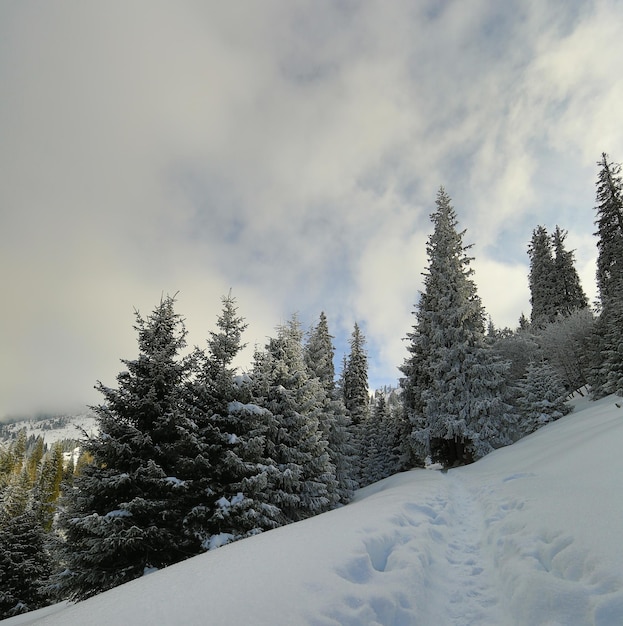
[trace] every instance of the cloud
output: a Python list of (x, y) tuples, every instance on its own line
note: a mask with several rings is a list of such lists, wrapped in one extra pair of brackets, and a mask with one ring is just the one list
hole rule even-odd
[(353, 2), (269, 1), (261, 3), (163, 2), (80, 4), (63, 1), (53, 3), (24, 2), (0, 7), (0, 78), (2, 85), (0, 167), (0, 275), (4, 288), (0, 398), (0, 415), (98, 401), (91, 388), (97, 378), (113, 384), (121, 359), (136, 354), (132, 308), (150, 311), (162, 294), (179, 292), (179, 311), (186, 317), (193, 343), (202, 343), (220, 310), (220, 296), (231, 288), (250, 324), (246, 341), (262, 344), (275, 325), (297, 310), (307, 325), (324, 309), (342, 347), (356, 319), (365, 327), (370, 347), (371, 373), (375, 380), (395, 378), (425, 264), (425, 244), (437, 187), (446, 186), (477, 257), (476, 277), (483, 300), (497, 325), (513, 325), (526, 303), (527, 244), (537, 223), (568, 228), (584, 280), (591, 280), (595, 163), (603, 149), (623, 160), (623, 137), (615, 116), (623, 101), (616, 63), (623, 52), (616, 27), (623, 9), (613, 0), (568, 3), (563, 11), (553, 2)]

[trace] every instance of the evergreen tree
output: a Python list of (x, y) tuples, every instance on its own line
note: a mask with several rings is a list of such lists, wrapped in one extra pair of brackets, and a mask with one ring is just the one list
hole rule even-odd
[(400, 462), (399, 432), (397, 428), (397, 423), (393, 418), (390, 408), (387, 402), (385, 393), (379, 391), (375, 396), (372, 410), (365, 424), (363, 443), (362, 481), (364, 486), (392, 475), (398, 471)]
[(279, 523), (281, 511), (270, 503), (268, 492), (271, 479), (278, 473), (266, 457), (266, 438), (271, 416), (269, 412), (250, 402), (250, 386), (240, 379), (232, 363), (244, 345), (241, 341), (242, 335), (247, 326), (243, 318), (238, 316), (235, 300), (230, 293), (223, 301), (223, 310), (217, 321), (218, 332), (210, 332), (207, 353), (201, 355), (202, 369), (195, 384), (195, 393), (199, 401), (196, 405), (195, 417), (202, 426), (200, 433), (204, 440), (212, 442), (212, 470), (210, 491), (215, 493), (203, 507), (195, 507), (189, 522), (196, 530), (204, 548), (211, 548), (276, 527)]
[(2, 492), (0, 498), (0, 526), (5, 521), (15, 518), (25, 513), (29, 503), (31, 489), (33, 484), (30, 478), (30, 474), (26, 464), (21, 464), (21, 469), (17, 472), (13, 473), (8, 484)]
[(529, 283), (532, 309), (531, 316), (532, 325), (539, 326), (555, 319), (558, 305), (556, 295), (557, 289), (555, 267), (550, 238), (544, 226), (538, 226), (533, 232), (532, 238), (528, 250), (530, 261)]
[(127, 369), (117, 376), (118, 389), (97, 385), (106, 402), (94, 408), (99, 421), (99, 434), (83, 443), (93, 458), (93, 463), (86, 466), (67, 492), (60, 520), (60, 531), (66, 540), (61, 551), (65, 569), (55, 580), (60, 596), (72, 599), (83, 599), (140, 576), (145, 572), (177, 562), (200, 551), (197, 538), (186, 532), (184, 524), (186, 513), (195, 505), (193, 481), (208, 470), (197, 443), (196, 426), (186, 415), (187, 382), (193, 362), (178, 355), (185, 345), (185, 330), (181, 317), (174, 312), (174, 298), (166, 297), (146, 319), (136, 312), (139, 353), (138, 359), (123, 361)]
[(500, 360), (485, 344), (484, 312), (474, 284), (462, 232), (458, 232), (456, 215), (446, 191), (441, 187), (436, 200), (437, 210), (431, 217), (435, 228), (427, 244), (429, 263), (424, 281), (425, 289), (416, 308), (416, 324), (411, 335), (410, 356), (401, 370), (407, 375), (403, 382), (416, 441), (428, 444), (432, 459), (451, 465), (483, 456), (494, 448), (511, 442), (508, 435), (513, 419), (510, 407), (506, 402), (505, 378), (508, 365)]
[(590, 349), (591, 364), (588, 375), (593, 397), (597, 398), (612, 393), (623, 394), (623, 341), (620, 330), (623, 323), (623, 181), (621, 177), (621, 166), (608, 161), (607, 155), (603, 152), (602, 160), (597, 164), (601, 167), (597, 183), (596, 225), (598, 229), (596, 234), (598, 238), (597, 281), (600, 293), (601, 313), (595, 324)]
[(304, 352), (305, 362), (311, 377), (317, 379), (319, 385), (317, 391), (317, 403), (320, 408), (319, 419), (321, 429), (327, 442), (330, 459), (335, 469), (339, 502), (344, 503), (348, 502), (357, 486), (355, 475), (355, 451), (351, 428), (351, 422), (344, 405), (343, 398), (335, 384), (334, 349), (325, 314), (321, 312), (318, 324), (309, 333)]
[(534, 362), (529, 365), (525, 376), (519, 384), (519, 392), (518, 405), (521, 419), (520, 430), (524, 435), (535, 431), (540, 427), (569, 413), (571, 408), (566, 402), (567, 392), (561, 380), (553, 368), (547, 363), (543, 361), (538, 363)]
[(40, 608), (49, 604), (49, 599), (45, 590), (45, 584), (51, 572), (51, 561), (45, 545), (45, 534), (32, 510), (27, 506), (24, 511), (13, 517), (7, 518), (0, 515), (0, 620)]
[(574, 253), (565, 249), (564, 242), (568, 233), (557, 226), (552, 236), (552, 245), (554, 256), (554, 272), (556, 291), (555, 300), (558, 314), (562, 316), (569, 316), (575, 311), (588, 308), (588, 300), (581, 286), (580, 280), (574, 265)]
[(350, 349), (342, 375), (342, 390), (345, 408), (351, 421), (351, 429), (355, 453), (354, 469), (360, 482), (363, 476), (364, 468), (364, 460), (366, 441), (366, 429), (370, 412), (370, 401), (368, 387), (368, 367), (367, 354), (365, 348), (365, 338), (356, 322), (350, 340)]
[[(559, 319), (543, 328), (538, 337), (542, 354), (546, 355), (548, 363), (552, 366), (563, 383), (568, 392), (577, 391), (589, 382), (589, 374), (587, 366), (587, 356), (590, 350), (590, 343), (596, 319), (588, 308), (578, 308), (567, 316)], [(534, 354), (532, 360), (537, 360)]]
[(366, 419), (369, 411), (368, 376), (368, 367), (367, 354), (365, 348), (365, 338), (356, 322), (350, 341), (350, 351), (343, 374), (343, 392), (345, 405), (353, 424), (357, 425)]
[(56, 508), (56, 504), (61, 492), (61, 485), (63, 477), (63, 454), (61, 445), (57, 442), (45, 455), (42, 460), (40, 466), (36, 479), (35, 496), (38, 502), (37, 510), (40, 524), (44, 530), (49, 531), (52, 527), (53, 519)]
[(252, 375), (253, 379), (254, 402), (270, 412), (273, 418), (267, 434), (267, 454), (277, 472), (270, 490), (271, 502), (281, 510), (285, 522), (296, 521), (326, 511), (337, 503), (337, 484), (334, 467), (330, 460), (327, 441), (320, 426), (319, 416), (322, 408), (317, 404), (318, 381), (309, 377), (304, 360), (300, 325), (295, 315), (286, 325), (279, 328), (277, 337), (268, 341), (265, 353), (257, 353)]
[(602, 153), (602, 159), (597, 163), (601, 167), (597, 182), (596, 207), (597, 217), (596, 224), (598, 229), (595, 233), (598, 237), (597, 282), (601, 298), (602, 306), (606, 306), (610, 298), (620, 299), (623, 287), (623, 183), (620, 164), (609, 162), (607, 153)]

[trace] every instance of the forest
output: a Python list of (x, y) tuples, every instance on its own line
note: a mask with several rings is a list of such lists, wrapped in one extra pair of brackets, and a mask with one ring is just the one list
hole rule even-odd
[(41, 437), (27, 438), (24, 430), (0, 451), (0, 620), (62, 600), (78, 601), (203, 552), (346, 505), (357, 489), (404, 470), (434, 464), (444, 468), (471, 463), (504, 446), (509, 445), (571, 411), (568, 400), (576, 392), (597, 399), (613, 393), (623, 395), (623, 184), (620, 167), (604, 153), (598, 163), (595, 210), (598, 302), (589, 303), (574, 267), (574, 252), (566, 248), (566, 231), (558, 224), (550, 234), (544, 225), (536, 225), (528, 244), (531, 317), (521, 316), (515, 329), (499, 328), (487, 317), (473, 279), (469, 244), (446, 189), (439, 188), (431, 221), (423, 289), (414, 303), (412, 328), (405, 329), (407, 350), (398, 385), (369, 392), (366, 339), (358, 323), (353, 326), (349, 350), (338, 373), (329, 321), (324, 313), (305, 331), (295, 314), (254, 354), (251, 368), (242, 374), (233, 364), (243, 347), (246, 322), (231, 292), (222, 298), (222, 310), (203, 348), (188, 349), (183, 316), (176, 311), (176, 296), (165, 296), (147, 316), (136, 311), (137, 357), (124, 360), (114, 388), (96, 383), (103, 400), (92, 408), (98, 419), (99, 433), (79, 441), (81, 456), (66, 460), (61, 445), (48, 446)]

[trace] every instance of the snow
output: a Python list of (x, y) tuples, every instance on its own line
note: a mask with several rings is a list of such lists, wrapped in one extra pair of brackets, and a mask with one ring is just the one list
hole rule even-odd
[(494, 452), (473, 465), (444, 472), (434, 469), (410, 470), (360, 490), (351, 504), (322, 515), (234, 543), (152, 574), (75, 605), (62, 604), (7, 620), (6, 625), (37, 624), (72, 626), (130, 624), (137, 625), (180, 624), (341, 626), (345, 625), (496, 626), (526, 625), (611, 626), (623, 624), (623, 491), (620, 484), (623, 473), (623, 410), (615, 405), (619, 398), (609, 397), (594, 403), (581, 399), (572, 414), (546, 426), (512, 446)]
[[(83, 413), (74, 415), (63, 415), (39, 420), (33, 419), (20, 421), (10, 424), (1, 424), (5, 428), (7, 432), (16, 433), (21, 429), (25, 427), (27, 431), (27, 436), (40, 436), (44, 438), (45, 443), (50, 444), (67, 439), (72, 439), (79, 440), (83, 438), (83, 431), (90, 435), (96, 434), (98, 429), (97, 419), (94, 413)], [(0, 445), (8, 441), (8, 437), (4, 437), (0, 436)]]

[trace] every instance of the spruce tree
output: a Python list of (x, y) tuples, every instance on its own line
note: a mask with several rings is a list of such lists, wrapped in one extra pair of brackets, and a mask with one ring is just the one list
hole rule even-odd
[(65, 498), (59, 524), (63, 536), (62, 559), (65, 569), (55, 580), (60, 597), (83, 599), (199, 552), (198, 539), (184, 529), (185, 515), (195, 504), (194, 480), (209, 468), (202, 465), (195, 424), (187, 417), (187, 383), (193, 363), (179, 354), (185, 346), (186, 333), (181, 317), (174, 312), (174, 298), (166, 297), (146, 319), (136, 312), (139, 354), (137, 359), (122, 361), (127, 369), (117, 376), (117, 389), (97, 384), (105, 403), (93, 408), (98, 418), (99, 434), (82, 443), (94, 459), (75, 479)]
[(305, 362), (310, 376), (318, 380), (317, 403), (320, 408), (319, 419), (321, 429), (328, 443), (328, 451), (335, 470), (339, 502), (348, 503), (357, 487), (355, 465), (355, 450), (351, 427), (351, 421), (346, 411), (342, 396), (335, 383), (334, 349), (325, 313), (321, 312), (319, 322), (309, 333), (304, 352)]
[[(578, 391), (589, 382), (589, 374), (587, 365), (587, 356), (591, 350), (591, 338), (593, 334), (595, 323), (595, 319), (592, 312), (587, 308), (579, 308), (565, 317), (559, 319), (543, 328), (537, 338), (541, 348), (542, 355), (546, 356), (549, 363), (563, 382), (568, 392)], [(533, 355), (532, 360), (536, 360)]]
[(63, 477), (63, 454), (61, 445), (57, 442), (45, 455), (42, 460), (36, 478), (37, 482), (35, 487), (36, 495), (39, 504), (38, 509), (39, 521), (43, 529), (47, 531), (52, 530), (53, 519), (56, 509), (56, 504), (61, 492), (61, 485)]
[(366, 340), (358, 324), (356, 322), (350, 339), (350, 350), (343, 374), (343, 392), (345, 405), (353, 424), (357, 425), (366, 419), (369, 411), (368, 372), (368, 362), (365, 346)]
[(522, 435), (527, 435), (544, 425), (569, 413), (571, 408), (566, 402), (567, 392), (561, 380), (553, 368), (545, 361), (529, 363), (525, 376), (520, 382), (518, 386), (519, 391), (518, 404), (520, 419), (519, 429)]
[(46, 537), (33, 510), (28, 505), (20, 514), (9, 518), (0, 513), (0, 620), (40, 608), (49, 604), (50, 600), (46, 591), (46, 584), (52, 568), (46, 545)]
[(270, 490), (271, 503), (282, 511), (284, 522), (297, 521), (328, 510), (337, 503), (337, 484), (334, 467), (330, 459), (327, 441), (321, 428), (319, 419), (322, 408), (317, 402), (318, 381), (308, 375), (303, 356), (302, 333), (298, 320), (295, 315), (287, 324), (279, 328), (277, 337), (269, 340), (265, 352), (257, 354), (252, 374), (253, 382), (254, 402), (270, 412), (273, 418), (267, 433), (267, 455), (276, 471)]
[(601, 168), (598, 176), (596, 197), (597, 229), (596, 235), (598, 239), (597, 280), (602, 306), (607, 306), (609, 298), (620, 299), (623, 287), (623, 180), (621, 176), (621, 164), (609, 162), (607, 153), (602, 153), (602, 159), (597, 163)]
[(456, 214), (445, 191), (442, 187), (436, 199), (437, 211), (430, 216), (435, 227), (427, 245), (429, 263), (424, 281), (425, 289), (416, 308), (416, 324), (411, 335), (411, 356), (402, 368), (407, 378), (403, 384), (408, 392), (407, 397), (414, 427), (414, 440), (428, 444), (431, 456), (447, 465), (465, 462), (482, 456), (494, 448), (509, 443), (509, 432), (513, 419), (510, 407), (505, 401), (505, 378), (508, 365), (500, 360), (486, 345), (483, 307), (477, 294), (463, 240), (464, 233), (457, 230)]
[(603, 152), (598, 179), (596, 199), (597, 230), (595, 234), (598, 238), (597, 279), (601, 304), (601, 313), (595, 324), (591, 348), (591, 364), (589, 376), (593, 397), (600, 397), (609, 393), (623, 394), (623, 343), (620, 330), (623, 323), (623, 182), (620, 165), (608, 161), (608, 156)]
[(279, 526), (281, 511), (270, 503), (269, 486), (276, 473), (266, 455), (266, 436), (272, 416), (264, 409), (252, 403), (250, 386), (238, 376), (233, 361), (244, 346), (241, 339), (247, 324), (237, 313), (236, 301), (230, 294), (223, 301), (223, 310), (217, 321), (217, 332), (211, 332), (206, 353), (200, 355), (201, 370), (194, 385), (195, 393), (195, 419), (201, 425), (200, 434), (205, 442), (211, 442), (212, 472), (210, 490), (214, 495), (202, 506), (195, 507), (188, 521), (202, 541), (203, 547), (209, 549)]
[(556, 295), (557, 291), (555, 265), (550, 238), (544, 226), (538, 226), (533, 232), (528, 251), (530, 262), (529, 284), (531, 295), (531, 322), (533, 326), (541, 326), (555, 319), (557, 312), (557, 300)]
[(554, 257), (554, 265), (556, 292), (555, 298), (558, 315), (569, 316), (575, 311), (588, 308), (588, 299), (582, 288), (578, 274), (575, 268), (574, 252), (566, 250), (564, 242), (568, 233), (557, 226), (552, 236), (552, 246)]
[(398, 471), (399, 457), (396, 423), (393, 419), (384, 393), (380, 392), (375, 395), (372, 409), (365, 423), (363, 440), (362, 465), (362, 477), (363, 485), (367, 485), (392, 475)]

